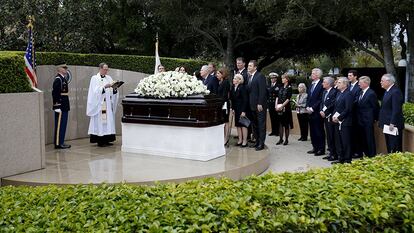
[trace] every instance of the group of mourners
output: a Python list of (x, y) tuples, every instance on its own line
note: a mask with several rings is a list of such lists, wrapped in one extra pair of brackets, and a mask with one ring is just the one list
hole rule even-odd
[(376, 146), (374, 132), (374, 127), (380, 127), (384, 134), (388, 153), (402, 151), (402, 137), (404, 122), (402, 110), (403, 100), (402, 92), (395, 84), (395, 77), (391, 74), (384, 74), (381, 78), (380, 84), (385, 91), (380, 107), (376, 92), (370, 88), (371, 80), (368, 76), (359, 76), (357, 70), (350, 70), (346, 77), (323, 76), (322, 70), (316, 67), (312, 71), (308, 88), (304, 82), (297, 85), (299, 94), (293, 99), (292, 94), (291, 77), (287, 74), (282, 74), (278, 82), (279, 75), (274, 72), (269, 73), (270, 83), (257, 69), (257, 62), (253, 60), (249, 61), (247, 68), (243, 58), (239, 56), (236, 60), (236, 68), (231, 76), (229, 70), (224, 67), (217, 70), (212, 63), (202, 66), (199, 73), (199, 77), (211, 92), (221, 97), (223, 101), (223, 117), (225, 121), (224, 137), (227, 144), (230, 137), (229, 122), (234, 119), (234, 124), (237, 129), (237, 141), (236, 146), (247, 147), (253, 147), (257, 150), (263, 150), (266, 136), (266, 118), (268, 109), (271, 125), (271, 131), (269, 136), (280, 136), (275, 145), (288, 145), (290, 131), (293, 127), (292, 111), (296, 111), (297, 118), (300, 129), (299, 141), (307, 141), (309, 131), (312, 148), (306, 153), (318, 156), (326, 155), (323, 159), (337, 163), (349, 163), (354, 158), (359, 158), (365, 156), (372, 157), (376, 155)]

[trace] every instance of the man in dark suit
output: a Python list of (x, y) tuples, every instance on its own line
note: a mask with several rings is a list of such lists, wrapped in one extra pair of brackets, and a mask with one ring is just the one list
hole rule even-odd
[(208, 66), (209, 65), (203, 65), (201, 69), (200, 70), (200, 74), (203, 79), (203, 83), (212, 94), (217, 94), (219, 83), (218, 79), (214, 76), (210, 74), (210, 70)]
[[(372, 157), (376, 155), (376, 148), (373, 125), (374, 121), (378, 120), (378, 116), (379, 106), (377, 96), (373, 90), (369, 88), (371, 80), (368, 76), (362, 76), (359, 80), (359, 84), (361, 91), (357, 103), (357, 122), (359, 130), (357, 134), (360, 135), (361, 140), (357, 143), (361, 145), (362, 152), (367, 156)], [(353, 137), (356, 135), (352, 135)]]
[(395, 84), (395, 77), (391, 74), (384, 74), (381, 79), (381, 87), (387, 91), (384, 94), (380, 110), (379, 117), (379, 127), (383, 129), (385, 125), (389, 126), (389, 130), (393, 132), (398, 131), (398, 135), (392, 135), (384, 132), (387, 148), (388, 153), (394, 153), (392, 152), (402, 151), (402, 137), (404, 126), (404, 120), (402, 111), (403, 99), (402, 93), (399, 88)]
[(314, 68), (311, 75), (312, 83), (310, 88), (308, 89), (307, 108), (306, 108), (309, 113), (309, 122), (311, 141), (313, 148), (306, 153), (310, 154), (321, 155), (325, 154), (325, 132), (323, 128), (323, 120), (319, 112), (320, 104), (321, 104), (323, 91), (322, 82), (320, 79), (322, 76), (322, 70), (318, 68)]
[(68, 117), (68, 113), (70, 110), (68, 81), (66, 77), (67, 75), (67, 71), (68, 67), (65, 63), (61, 62), (61, 63), (57, 65), (57, 70), (58, 74), (56, 76), (53, 82), (52, 94), (53, 102), (53, 106), (55, 122), (54, 141), (54, 145), (55, 149), (67, 149), (71, 147), (70, 145), (64, 144), (65, 136), (67, 125)]
[(278, 85), (277, 80), (278, 74), (273, 72), (272, 71), (269, 75), (271, 82), (268, 87), (268, 101), (269, 113), (271, 124), (272, 132), (268, 135), (271, 136), (279, 136), (279, 127), (278, 114), (276, 113), (275, 104), (276, 99), (278, 96), (280, 85)]
[(253, 119), (252, 119), (254, 134), (255, 134), (256, 142), (255, 147), (256, 151), (263, 150), (266, 136), (266, 129), (265, 122), (266, 124), (267, 102), (267, 89), (265, 77), (261, 73), (257, 71), (257, 60), (251, 60), (248, 65), (248, 71), (249, 75), (248, 82), (248, 87), (250, 110), (251, 110)]
[(329, 150), (329, 155), (323, 158), (329, 161), (336, 160), (337, 156), (335, 148), (334, 137), (334, 131), (335, 125), (332, 121), (332, 117), (334, 109), (337, 91), (337, 89), (333, 88), (335, 80), (331, 77), (325, 77), (322, 84), (324, 89), (321, 103), (320, 108), (320, 114), (324, 121), (325, 128), (326, 132), (327, 142)]
[(353, 105), (352, 107), (353, 117), (351, 145), (352, 150), (351, 153), (353, 157), (354, 158), (358, 158), (362, 157), (362, 146), (360, 143), (362, 139), (360, 134), (359, 133), (358, 121), (356, 108), (357, 106), (357, 102), (360, 95), (361, 89), (359, 86), (358, 77), (358, 72), (355, 70), (349, 70), (348, 73), (349, 86), (348, 88), (352, 95), (354, 99)]
[(244, 77), (242, 78), (246, 81), (242, 84), (246, 86), (248, 85), (247, 79), (248, 81), (248, 74), (247, 70), (245, 66), (245, 61), (243, 57), (239, 57), (237, 58), (236, 59), (236, 69), (234, 71), (234, 75), (236, 74), (240, 74)]
[(351, 141), (352, 119), (352, 111), (353, 97), (351, 93), (348, 88), (349, 80), (345, 77), (340, 77), (337, 84), (339, 92), (338, 91), (335, 104), (334, 113), (332, 120), (336, 123), (335, 130), (335, 139), (336, 151), (338, 155), (338, 160), (331, 163), (350, 163), (352, 160), (351, 150), (350, 146)]

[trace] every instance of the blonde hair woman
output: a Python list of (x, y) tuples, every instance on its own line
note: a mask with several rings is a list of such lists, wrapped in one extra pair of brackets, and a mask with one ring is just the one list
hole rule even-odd
[(308, 95), (307, 94), (307, 89), (305, 84), (303, 83), (299, 83), (298, 88), (299, 94), (297, 95), (296, 102), (296, 109), (298, 121), (300, 127), (300, 131), (301, 137), (297, 140), (302, 141), (307, 141), (308, 133), (308, 119), (309, 115), (306, 109), (306, 104)]
[(243, 84), (244, 80), (242, 74), (236, 74), (233, 79), (233, 85), (230, 92), (231, 108), (234, 113), (235, 125), (237, 127), (238, 139), (236, 146), (247, 147), (247, 139), (248, 131), (247, 127), (243, 125), (239, 122), (241, 117), (246, 117), (246, 113), (248, 109), (249, 103), (248, 97), (247, 90)]

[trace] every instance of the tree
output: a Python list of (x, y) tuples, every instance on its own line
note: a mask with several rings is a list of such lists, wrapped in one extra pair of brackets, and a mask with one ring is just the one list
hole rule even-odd
[[(406, 16), (413, 12), (413, 1), (401, 0), (394, 1), (376, 0), (367, 2), (356, 0), (325, 0), (305, 1), (293, 0), (285, 1), (277, 0), (275, 1), (254, 1), (254, 8), (261, 12), (265, 12), (264, 16), (270, 16), (276, 7), (285, 4), (285, 11), (282, 19), (274, 19), (270, 17), (265, 18), (270, 22), (273, 22), (273, 31), (276, 36), (281, 36), (292, 33), (296, 33), (318, 27), (326, 33), (340, 38), (359, 50), (366, 52), (379, 61), (384, 65), (388, 73), (396, 74), (392, 47), (393, 43), (393, 34), (398, 23), (403, 22), (408, 33), (412, 19), (408, 17), (405, 21)], [(375, 48), (382, 53), (379, 54), (375, 52)]]

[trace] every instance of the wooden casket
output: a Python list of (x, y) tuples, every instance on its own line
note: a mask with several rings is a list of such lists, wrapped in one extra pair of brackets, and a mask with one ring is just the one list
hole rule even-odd
[(122, 151), (127, 152), (148, 154), (206, 161), (219, 157), (225, 154), (224, 141), (224, 129), (222, 111), (222, 99), (214, 95), (196, 95), (183, 98), (175, 98), (159, 99), (146, 97), (142, 97), (137, 94), (129, 94), (122, 101), (123, 110), (122, 123)]

